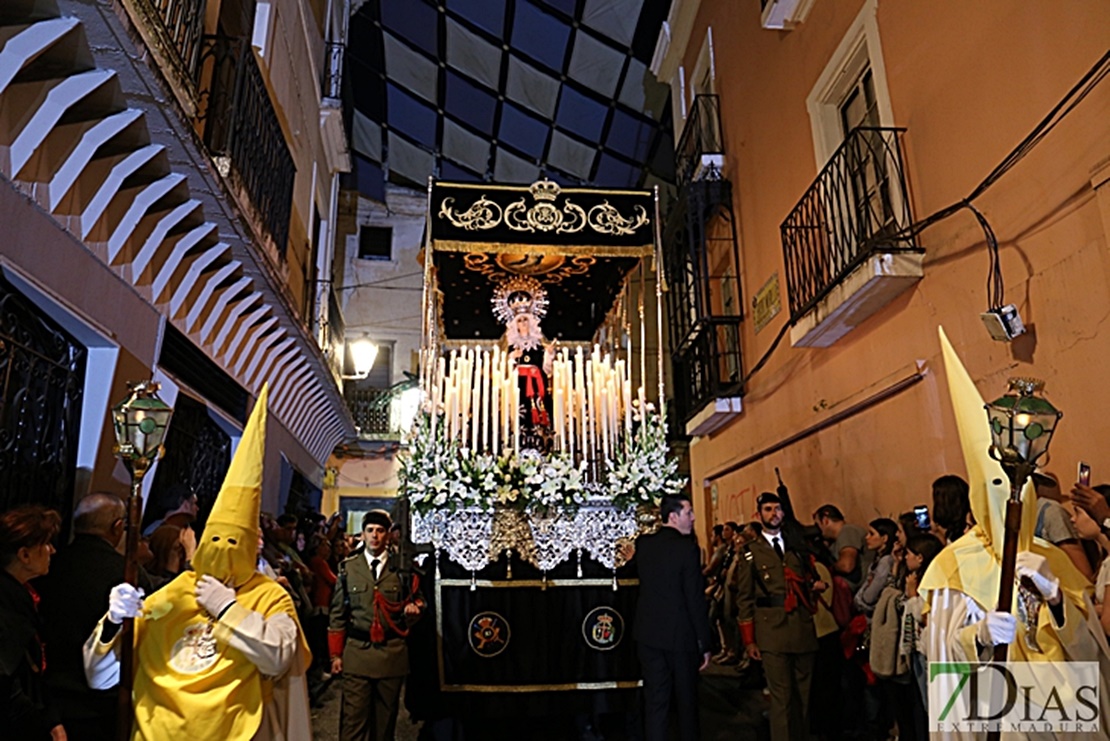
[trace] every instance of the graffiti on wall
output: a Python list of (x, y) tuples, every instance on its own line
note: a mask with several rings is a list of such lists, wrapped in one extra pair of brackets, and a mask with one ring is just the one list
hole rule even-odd
[(713, 498), (714, 504), (713, 523), (721, 523), (732, 521), (743, 524), (753, 519), (755, 511), (755, 499), (758, 493), (754, 486), (747, 486), (739, 488), (729, 488), (721, 487)]

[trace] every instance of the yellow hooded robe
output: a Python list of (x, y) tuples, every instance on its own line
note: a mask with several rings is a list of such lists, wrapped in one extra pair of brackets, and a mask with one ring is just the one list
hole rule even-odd
[[(920, 590), (927, 602), (928, 616), (923, 640), (926, 656), (930, 662), (990, 660), (990, 651), (981, 656), (975, 640), (978, 623), (987, 611), (995, 610), (999, 590), (1006, 504), (1010, 491), (1009, 481), (1000, 464), (989, 456), (991, 437), (982, 398), (942, 329), (939, 330), (950, 396), (967, 471), (971, 509), (977, 524), (960, 538), (948, 544), (932, 562), (922, 580)], [(1033, 650), (1026, 639), (1026, 626), (1019, 619), (1016, 638), (1009, 646), (1008, 661), (1100, 661), (1104, 689), (1110, 668), (1110, 652), (1090, 599), (1091, 585), (1061, 549), (1034, 536), (1036, 499), (1032, 482), (1027, 482), (1022, 492), (1023, 510), (1018, 550), (1042, 556), (1060, 582), (1064, 620), (1062, 625), (1057, 625), (1047, 605), (1042, 605), (1036, 618), (1035, 643), (1041, 650)], [(1107, 692), (1101, 692), (1103, 728), (1110, 711)], [(931, 735), (936, 738), (979, 738), (973, 734), (948, 733)], [(1017, 602), (1019, 589), (1015, 586), (1012, 613), (1018, 615)], [(1003, 734), (1004, 738), (1027, 738), (1021, 735)], [(1028, 738), (1054, 738), (1049, 733)]]
[[(185, 572), (145, 600), (141, 617), (135, 620), (136, 668), (133, 694), (135, 717), (132, 739), (146, 741), (193, 739), (243, 741), (250, 739), (308, 739), (310, 732), (303, 678), (311, 657), (290, 596), (278, 583), (256, 571), (268, 387), (263, 387), (198, 544), (191, 571)], [(197, 580), (207, 573), (236, 591), (235, 602), (217, 619), (198, 605), (195, 596)]]

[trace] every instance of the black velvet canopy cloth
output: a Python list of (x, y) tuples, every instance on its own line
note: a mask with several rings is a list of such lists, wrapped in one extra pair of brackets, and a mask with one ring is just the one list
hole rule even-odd
[(438, 286), (443, 296), (442, 312), (444, 337), (448, 340), (497, 340), (504, 330), (490, 308), (496, 284), (514, 275), (525, 275), (540, 281), (547, 293), (548, 307), (542, 322), (545, 337), (566, 342), (586, 342), (591, 340), (625, 285), (626, 276), (653, 250), (655, 227), (654, 193), (647, 191), (562, 188), (548, 181), (539, 181), (528, 187), (512, 186), (434, 183), (431, 193), (431, 235)]

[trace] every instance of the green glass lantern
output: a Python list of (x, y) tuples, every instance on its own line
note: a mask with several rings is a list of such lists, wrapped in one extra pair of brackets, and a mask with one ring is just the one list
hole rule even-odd
[(1011, 378), (1009, 382), (1009, 390), (1005, 395), (985, 406), (988, 416), (992, 440), (991, 456), (1005, 464), (1037, 467), (1045, 456), (1057, 424), (1063, 414), (1041, 395), (1044, 385), (1043, 381), (1026, 378)]
[(129, 384), (130, 395), (112, 409), (112, 418), (116, 439), (115, 452), (125, 461), (134, 465), (142, 460), (144, 468), (159, 457), (173, 410), (157, 395), (160, 385), (152, 381)]

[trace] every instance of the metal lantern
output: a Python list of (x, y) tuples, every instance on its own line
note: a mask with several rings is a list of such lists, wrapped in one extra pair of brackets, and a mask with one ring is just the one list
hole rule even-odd
[(1063, 414), (1041, 395), (1044, 385), (1043, 381), (1026, 378), (1014, 378), (1009, 380), (1009, 390), (1005, 395), (985, 406), (988, 415), (992, 439), (991, 456), (1005, 465), (1028, 467), (1030, 471), (1038, 465), (1046, 454), (1058, 421)]
[(130, 395), (112, 409), (112, 418), (117, 442), (115, 452), (130, 465), (144, 469), (160, 455), (167, 428), (173, 411), (157, 394), (160, 385), (152, 381), (129, 384)]
[[(1015, 378), (1009, 380), (1009, 390), (1004, 396), (986, 405), (992, 439), (991, 457), (998, 460), (1010, 481), (1010, 496), (1006, 502), (1000, 582), (996, 610), (1009, 613), (1013, 606), (1016, 571), (1016, 559), (1020, 541), (1023, 517), (1022, 490), (1027, 480), (1048, 452), (1049, 444), (1062, 413), (1039, 394), (1043, 391), (1043, 382), (1035, 379)], [(1008, 657), (1008, 644), (999, 644), (993, 648), (993, 661), (1004, 662)], [(997, 729), (987, 734), (988, 741), (998, 741), (1000, 733)]]

